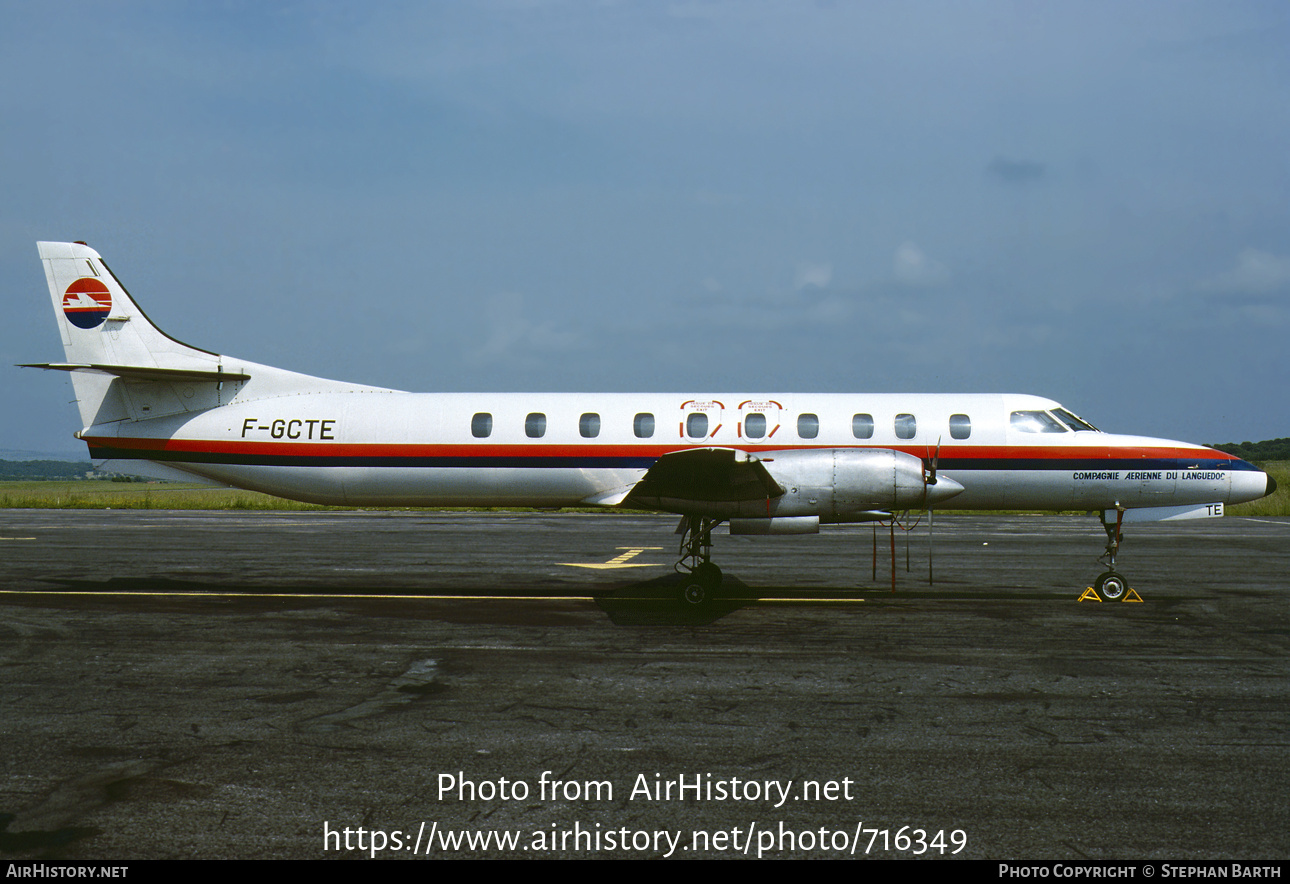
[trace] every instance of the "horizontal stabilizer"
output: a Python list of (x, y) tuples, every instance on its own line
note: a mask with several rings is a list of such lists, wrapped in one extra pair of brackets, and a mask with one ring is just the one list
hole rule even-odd
[(219, 382), (226, 381), (244, 381), (249, 379), (251, 375), (241, 372), (233, 372), (220, 369), (213, 371), (205, 370), (89, 363), (31, 363), (18, 366), (74, 372), (79, 371), (96, 372), (135, 380), (162, 381), (170, 380), (207, 381)]

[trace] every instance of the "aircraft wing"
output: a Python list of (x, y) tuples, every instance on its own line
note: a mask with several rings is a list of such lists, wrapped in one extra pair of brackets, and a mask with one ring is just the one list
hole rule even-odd
[(629, 498), (651, 505), (661, 500), (705, 502), (724, 502), (766, 500), (784, 495), (785, 489), (775, 481), (761, 462), (743, 452), (725, 448), (702, 448), (665, 453), (630, 491)]

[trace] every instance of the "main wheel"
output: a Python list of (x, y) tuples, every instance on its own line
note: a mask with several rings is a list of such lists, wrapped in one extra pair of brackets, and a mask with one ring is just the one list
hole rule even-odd
[(691, 574), (691, 579), (704, 585), (710, 590), (715, 590), (719, 588), (722, 582), (722, 573), (719, 567), (710, 562), (705, 562), (698, 565)]
[(683, 585), (681, 595), (681, 600), (688, 605), (697, 607), (705, 603), (708, 597), (708, 589), (701, 583), (692, 579), (687, 579)]
[(709, 601), (721, 584), (722, 580), (722, 574), (719, 568), (710, 562), (705, 562), (697, 566), (683, 581), (681, 592), (681, 600), (688, 605), (697, 607)]
[(1099, 576), (1095, 583), (1095, 588), (1102, 597), (1108, 600), (1118, 600), (1125, 594), (1127, 587), (1125, 580), (1118, 572), (1108, 571)]

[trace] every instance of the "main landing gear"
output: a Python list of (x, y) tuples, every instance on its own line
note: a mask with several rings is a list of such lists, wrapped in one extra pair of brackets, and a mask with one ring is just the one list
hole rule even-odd
[[(1102, 598), (1113, 601), (1123, 597), (1128, 588), (1125, 579), (1115, 568), (1116, 555), (1123, 538), (1121, 528), (1124, 511), (1118, 508), (1114, 510), (1104, 510), (1101, 517), (1103, 526), (1108, 538), (1105, 553), (1098, 559), (1110, 569), (1099, 575), (1093, 587)], [(1109, 519), (1112, 512), (1116, 513), (1113, 524)]]
[(722, 574), (720, 568), (711, 562), (711, 531), (720, 524), (722, 520), (694, 515), (686, 515), (677, 530), (681, 535), (679, 559), (674, 568), (685, 577), (681, 583), (680, 598), (683, 603), (696, 607), (702, 605), (713, 597), (722, 582)]

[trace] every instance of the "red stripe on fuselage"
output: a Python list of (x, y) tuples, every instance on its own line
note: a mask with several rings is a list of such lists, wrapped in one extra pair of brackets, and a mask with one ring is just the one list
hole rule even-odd
[[(136, 451), (179, 452), (250, 455), (353, 457), (553, 457), (659, 457), (670, 452), (701, 448), (733, 448), (757, 455), (779, 450), (879, 449), (900, 451), (925, 460), (933, 456), (924, 446), (847, 445), (780, 445), (773, 449), (746, 445), (606, 444), (507, 444), (485, 443), (420, 444), (167, 439), (84, 436), (83, 440), (92, 446)], [(1241, 460), (1222, 451), (1191, 448), (1131, 446), (999, 446), (942, 446), (939, 454), (941, 461), (970, 460), (1072, 460), (1110, 459)]]

